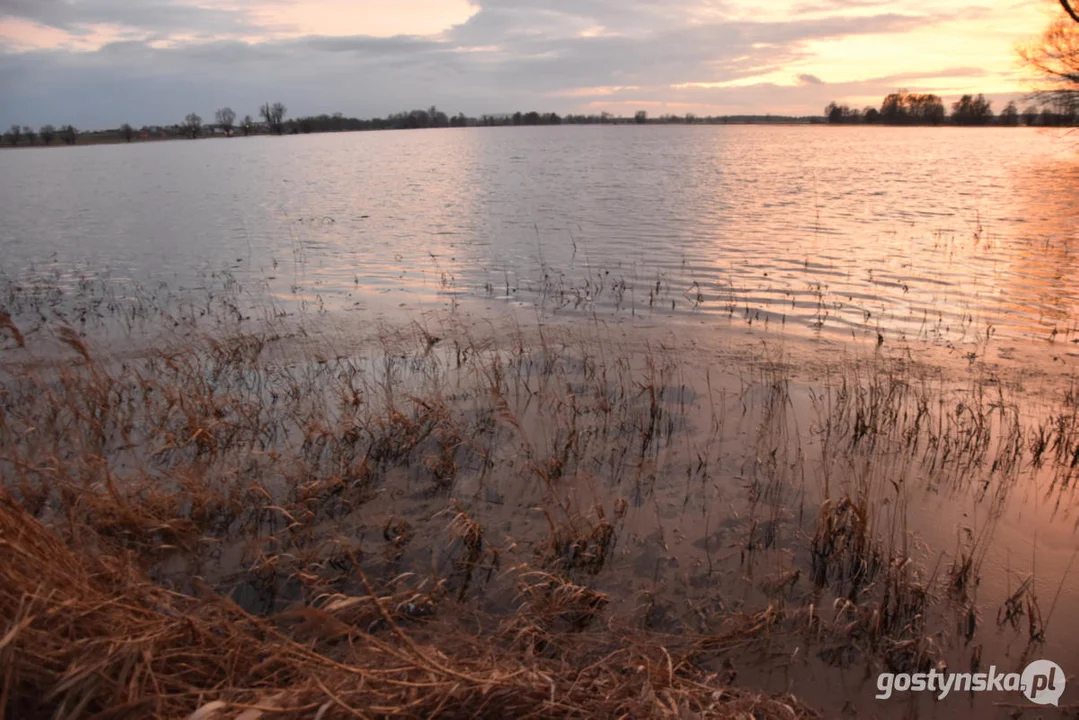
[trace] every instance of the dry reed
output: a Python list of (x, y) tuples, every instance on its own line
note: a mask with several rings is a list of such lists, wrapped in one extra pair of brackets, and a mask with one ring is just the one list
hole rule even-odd
[(466, 636), (452, 631), (421, 641), (402, 628), (382, 604), (374, 603), (388, 630), (376, 635), (364, 631), (349, 613), (359, 602), (344, 599), (292, 611), (289, 618), (303, 617), (303, 624), (284, 623), (281, 618), (256, 617), (208, 590), (198, 599), (164, 590), (152, 583), (123, 557), (81, 553), (60, 540), (4, 492), (0, 499), (0, 611), (4, 632), (0, 640), (0, 664), (4, 669), (0, 708), (10, 718), (209, 718), (382, 717), (678, 717), (813, 718), (813, 714), (791, 697), (772, 699), (746, 691), (720, 687), (713, 678), (658, 646), (626, 643), (597, 662), (586, 663), (587, 655), (550, 659), (501, 648), (497, 635)]

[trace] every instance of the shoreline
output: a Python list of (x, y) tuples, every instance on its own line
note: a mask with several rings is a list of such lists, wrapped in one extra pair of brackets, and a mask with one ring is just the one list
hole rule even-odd
[(32, 145), (0, 143), (0, 150), (32, 149), (108, 145), (135, 145), (177, 141), (246, 139), (260, 137), (279, 137), (391, 132), (408, 132), (428, 130), (464, 130), (510, 128), (516, 129), (550, 127), (692, 127), (769, 126), (819, 126), (853, 128), (864, 127), (899, 129), (972, 129), (977, 130), (1022, 128), (1042, 131), (1051, 130), (1066, 130), (1069, 126), (1045, 126), (957, 125), (951, 124), (923, 125), (871, 123), (865, 124), (830, 123), (824, 120), (778, 119), (767, 121), (692, 122), (694, 123), (652, 121), (642, 124), (635, 123), (631, 120), (605, 123), (565, 123), (545, 125), (518, 125), (506, 124), (486, 126), (480, 124), (463, 127), (431, 128), (381, 128), (300, 132), (287, 132), (279, 135), (262, 132), (249, 135), (235, 134), (231, 136), (216, 134), (196, 138), (176, 137), (139, 138), (128, 141), (120, 137), (95, 138), (85, 141), (81, 140), (71, 145), (55, 141), (47, 146), (39, 142)]

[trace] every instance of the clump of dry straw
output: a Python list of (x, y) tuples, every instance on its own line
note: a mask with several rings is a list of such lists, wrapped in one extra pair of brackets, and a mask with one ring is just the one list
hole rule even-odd
[(385, 717), (700, 717), (803, 718), (815, 716), (791, 697), (774, 698), (718, 686), (710, 677), (656, 645), (626, 642), (596, 662), (510, 650), (496, 632), (479, 636), (425, 628), (423, 638), (402, 628), (379, 602), (384, 632), (358, 628), (347, 622), (348, 602), (338, 601), (289, 613), (306, 621), (286, 627), (280, 618), (256, 617), (208, 590), (199, 599), (155, 587), (126, 555), (100, 555), (67, 544), (27, 512), (7, 491), (0, 490), (0, 713), (7, 718), (155, 718), (226, 719)]

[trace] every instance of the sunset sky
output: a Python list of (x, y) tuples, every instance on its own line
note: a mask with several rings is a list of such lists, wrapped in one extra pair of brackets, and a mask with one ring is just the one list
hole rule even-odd
[(283, 100), (292, 116), (338, 112), (366, 118), (434, 104), (447, 112), (474, 115), (518, 110), (574, 112), (736, 114), (748, 113), (817, 114), (833, 99), (859, 106), (874, 104), (894, 89), (934, 92), (950, 101), (964, 92), (983, 92), (995, 99), (994, 110), (1029, 89), (1016, 62), (1015, 44), (1035, 38), (1060, 8), (1053, 0), (966, 4), (949, 0), (776, 0), (766, 5), (740, 0), (547, 0), (0, 0), (0, 126), (73, 123), (81, 129), (178, 122), (191, 111), (211, 120), (214, 109), (229, 105), (241, 116), (254, 113), (263, 101)]

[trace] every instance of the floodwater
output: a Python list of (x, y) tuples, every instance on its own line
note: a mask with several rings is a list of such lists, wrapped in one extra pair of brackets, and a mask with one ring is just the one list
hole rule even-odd
[(0, 194), (6, 202), (0, 229), (0, 268), (8, 280), (60, 282), (74, 289), (83, 274), (180, 293), (224, 274), (245, 288), (266, 287), (283, 303), (300, 300), (331, 308), (418, 307), (470, 296), (538, 304), (553, 312), (600, 312), (642, 317), (730, 318), (780, 325), (787, 333), (919, 338), (959, 345), (988, 335), (1005, 340), (1067, 340), (1075, 333), (1077, 255), (1070, 247), (1079, 227), (1079, 171), (1072, 138), (1025, 128), (938, 129), (806, 126), (508, 128), (359, 133), (7, 151), (0, 158)]
[[(674, 353), (701, 372), (736, 345), (751, 355), (764, 338), (774, 350), (777, 339), (800, 379), (817, 379), (849, 349), (863, 359), (894, 348), (946, 362), (946, 385), (1005, 387), (1033, 422), (1048, 403), (1033, 371), (1067, 381), (1077, 375), (1077, 235), (1079, 224), (1079, 162), (1073, 137), (1022, 128), (939, 129), (807, 126), (508, 128), (366, 133), (3, 151), (0, 155), (0, 303), (25, 296), (25, 288), (61, 288), (66, 298), (99, 297), (102, 284), (120, 297), (136, 286), (156, 303), (196, 303), (199, 295), (223, 291), (259, 308), (271, 296), (280, 307), (350, 311), (366, 317), (411, 317), (430, 309), (526, 310), (570, 328), (602, 322), (624, 337), (649, 342), (671, 329), (692, 351), (674, 346)], [(1004, 512), (978, 497), (933, 489), (909, 498), (910, 527), (933, 551), (956, 554), (986, 526), (995, 533), (981, 565), (977, 639), (943, 653), (954, 669), (964, 670), (976, 644), (986, 664), (1010, 667), (1024, 659), (1023, 631), (999, 622), (997, 610), (1024, 577), (1031, 577), (1052, 624), (1042, 651), (1074, 677), (1079, 637), (1068, 617), (1079, 604), (1079, 584), (1071, 571), (1077, 548), (1074, 494), (1055, 492), (1037, 472), (1014, 471), (1028, 481), (1013, 489)], [(874, 703), (873, 680), (857, 667), (839, 678), (813, 667), (811, 684), (780, 671), (742, 673), (774, 691), (792, 688), (831, 716), (847, 710), (828, 689), (842, 686), (862, 716), (1006, 714), (991, 696), (958, 704)], [(686, 522), (672, 493), (667, 521), (686, 529), (685, 549), (662, 554), (685, 569), (700, 557), (693, 543), (716, 530)], [(872, 470), (898, 486), (935, 486), (930, 470), (880, 458)], [(811, 427), (811, 399), (802, 387), (790, 399), (799, 428)], [(637, 555), (626, 563), (660, 567), (653, 542), (624, 543)], [(787, 446), (789, 465), (813, 473), (817, 461)], [(815, 509), (794, 530), (812, 533)], [(18, 324), (38, 322), (28, 311)]]

